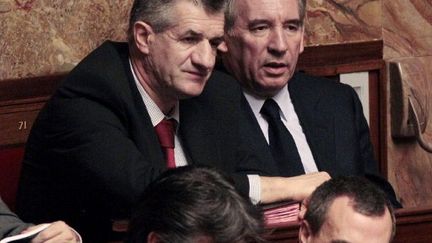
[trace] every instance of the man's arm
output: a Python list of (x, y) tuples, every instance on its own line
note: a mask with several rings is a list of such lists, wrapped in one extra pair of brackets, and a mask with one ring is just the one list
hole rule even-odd
[[(69, 243), (81, 242), (81, 239), (78, 233), (71, 229), (68, 225), (61, 221), (53, 223), (47, 228), (38, 234), (30, 243), (41, 243), (49, 241), (47, 240), (52, 240), (55, 242), (71, 242)], [(17, 215), (11, 212), (4, 202), (0, 199), (0, 239), (11, 236), (26, 232), (35, 228), (40, 226), (39, 225), (35, 226), (25, 223), (17, 217)]]
[(260, 176), (261, 192), (261, 203), (270, 203), (285, 200), (303, 201), (306, 198), (311, 195), (314, 190), (320, 185), (331, 178), (327, 172), (317, 172), (291, 177), (272, 177)]
[[(156, 166), (158, 157), (148, 155), (152, 149), (150, 144), (141, 151), (132, 138), (132, 132), (139, 134), (145, 133), (141, 131), (129, 131), (125, 124), (118, 115), (111, 110), (99, 103), (84, 99), (66, 99), (50, 104), (46, 109), (50, 112), (42, 111), (30, 135), (26, 156), (23, 166), (23, 175), (20, 186), (24, 189), (20, 194), (21, 198), (20, 213), (26, 210), (25, 219), (32, 220), (34, 216), (40, 221), (50, 221), (56, 218), (46, 218), (43, 211), (38, 209), (42, 215), (36, 216), (31, 204), (40, 197), (40, 191), (47, 191), (46, 185), (56, 191), (64, 190), (62, 177), (66, 177), (65, 182), (67, 186), (76, 188), (86, 197), (77, 199), (77, 201), (90, 200), (94, 199), (101, 203), (100, 207), (107, 210), (107, 215), (116, 215), (135, 202), (148, 184), (158, 176), (164, 168), (162, 163), (159, 167)], [(45, 182), (44, 178), (50, 178), (60, 183), (54, 184)], [(38, 164), (42, 170), (35, 171), (33, 164)], [(155, 142), (156, 149), (160, 149), (156, 139)], [(63, 198), (52, 198), (52, 200), (66, 200)], [(34, 181), (41, 181), (46, 184), (37, 183)], [(49, 171), (56, 171), (55, 176)], [(39, 202), (39, 207), (44, 203)], [(47, 209), (55, 212), (55, 209)], [(46, 201), (51, 199), (42, 199)]]
[(21, 221), (17, 216), (17, 215), (10, 211), (6, 204), (0, 199), (0, 239), (13, 235), (20, 233), (21, 231), (30, 226), (30, 224), (27, 224)]

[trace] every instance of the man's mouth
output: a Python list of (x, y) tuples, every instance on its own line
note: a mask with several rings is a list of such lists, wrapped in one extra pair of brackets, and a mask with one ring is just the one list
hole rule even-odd
[(288, 65), (284, 64), (286, 63), (274, 62), (270, 62), (265, 64), (264, 65), (264, 69), (268, 74), (272, 75), (276, 75), (276, 76), (284, 74), (288, 69)]
[(191, 76), (196, 77), (198, 79), (206, 78), (208, 74), (207, 72), (193, 71), (187, 71), (185, 72)]

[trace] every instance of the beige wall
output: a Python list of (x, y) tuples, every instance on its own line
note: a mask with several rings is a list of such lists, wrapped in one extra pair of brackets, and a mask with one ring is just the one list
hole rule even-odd
[(382, 25), (381, 0), (353, 0), (349, 1), (337, 0), (307, 0), (308, 8), (308, 21), (306, 27), (306, 35), (308, 45), (320, 45), (353, 42), (361, 42), (382, 39)]
[(53, 0), (0, 0), (0, 80), (40, 76), (68, 71), (93, 49), (106, 39), (120, 40), (124, 39), (129, 6), (132, 0), (112, 1), (99, 0), (93, 1)]
[[(106, 39), (119, 40), (124, 40), (127, 26), (127, 20), (132, 0), (120, 1), (108, 1), (102, 0), (84, 1), (62, 0), (0, 0), (0, 80), (39, 76), (67, 72), (92, 50)], [(308, 0), (308, 6), (307, 41), (308, 45), (366, 41), (376, 39), (381, 39), (381, 0), (353, 0), (349, 1), (333, 0)]]

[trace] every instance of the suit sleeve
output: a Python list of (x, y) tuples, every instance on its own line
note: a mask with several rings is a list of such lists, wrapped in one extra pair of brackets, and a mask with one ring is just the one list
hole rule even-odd
[[(62, 136), (62, 144), (70, 144), (71, 146), (60, 155), (64, 158), (68, 158), (78, 167), (85, 182), (90, 183), (96, 188), (93, 189), (107, 192), (116, 197), (129, 203), (135, 202), (146, 186), (158, 176), (163, 170), (162, 166), (157, 168), (147, 152), (145, 151), (140, 151), (131, 136), (132, 131), (129, 131), (124, 122), (110, 110), (104, 107), (91, 103), (84, 102), (79, 105), (76, 103), (73, 104), (75, 111), (70, 112), (69, 128), (66, 134)], [(151, 129), (147, 134), (148, 136), (153, 135)], [(98, 107), (92, 108), (93, 105)]]
[[(30, 136), (23, 167), (21, 182), (20, 186), (23, 190), (18, 201), (22, 205), (18, 205), (25, 215), (25, 220), (34, 218), (40, 221), (51, 221), (57, 218), (46, 218), (44, 214), (52, 216), (56, 214), (56, 201), (63, 205), (79, 204), (86, 205), (91, 204), (107, 214), (112, 216), (125, 214), (137, 200), (147, 185), (157, 177), (165, 168), (158, 167), (151, 157), (145, 155), (147, 151), (140, 151), (132, 138), (125, 121), (121, 121), (121, 116), (99, 103), (86, 99), (66, 99), (58, 103), (54, 101), (41, 113)], [(39, 209), (53, 210), (51, 213)], [(58, 198), (58, 194), (65, 197)], [(68, 214), (76, 214), (75, 211)], [(50, 205), (42, 205), (46, 203)]]
[(0, 239), (14, 235), (18, 234), (28, 227), (32, 225), (31, 224), (27, 224), (21, 221), (15, 214), (11, 212), (5, 203), (0, 199)]
[[(243, 140), (242, 131), (243, 126), (241, 117), (240, 102), (242, 95), (242, 91), (236, 80), (224, 73), (215, 70), (207, 83), (204, 92), (198, 97), (182, 101), (184, 106), (180, 105), (180, 108), (188, 108), (180, 110), (180, 116), (184, 118), (181, 122), (180, 129), (184, 128), (183, 132), (184, 138), (188, 138), (189, 143), (186, 146), (195, 162), (204, 163), (208, 165), (217, 167), (232, 177), (236, 188), (243, 196), (249, 197), (249, 183), (247, 175), (251, 171), (245, 166), (253, 162), (252, 154), (250, 152), (250, 143)], [(207, 153), (205, 156), (200, 149), (212, 143), (207, 142), (196, 144), (204, 139), (211, 140), (214, 145), (211, 149), (206, 149)]]

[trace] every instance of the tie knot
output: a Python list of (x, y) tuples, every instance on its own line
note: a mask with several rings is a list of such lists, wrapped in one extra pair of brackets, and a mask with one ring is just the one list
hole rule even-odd
[(155, 129), (161, 146), (167, 148), (174, 148), (174, 137), (176, 121), (173, 119), (163, 119), (162, 121), (155, 126)]
[(260, 111), (260, 113), (266, 116), (271, 119), (276, 119), (280, 120), (279, 106), (278, 105), (273, 99), (267, 99), (262, 107)]

